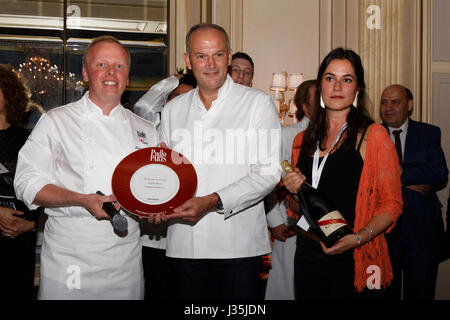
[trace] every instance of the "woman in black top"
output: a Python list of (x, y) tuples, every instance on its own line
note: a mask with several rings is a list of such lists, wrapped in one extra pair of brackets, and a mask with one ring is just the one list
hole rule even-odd
[(20, 125), (26, 118), (30, 101), (30, 92), (14, 72), (10, 66), (0, 65), (0, 229), (1, 233), (0, 240), (0, 253), (2, 257), (0, 265), (0, 299), (32, 299), (34, 295), (34, 279), (36, 234), (35, 230), (38, 213), (29, 211), (24, 204), (16, 199), (13, 187), (13, 179), (16, 167), (18, 153), (28, 137), (29, 132)]
[[(340, 212), (353, 230), (355, 222), (368, 221), (355, 230), (356, 234), (349, 234), (338, 240), (332, 247), (328, 248), (309, 232), (298, 233), (295, 261), (295, 282), (298, 299), (352, 299), (362, 297), (356, 294), (354, 283), (360, 283), (360, 274), (356, 277), (353, 250), (367, 244), (377, 236), (385, 231), (393, 223), (395, 216), (400, 214), (401, 205), (396, 206), (396, 212), (381, 212), (374, 216), (375, 211), (362, 213), (355, 210), (363, 167), (370, 127), (374, 122), (368, 114), (365, 104), (365, 94), (364, 71), (359, 56), (351, 50), (337, 48), (329, 53), (320, 66), (317, 78), (318, 84), (316, 96), (317, 108), (303, 137), (297, 163), (293, 163), (296, 170), (283, 176), (283, 183), (290, 192), (296, 192), (305, 180), (320, 191)], [(384, 250), (383, 242), (376, 240), (377, 250)], [(398, 194), (400, 197), (400, 175), (395, 177), (398, 184)], [(378, 191), (374, 190), (374, 196), (378, 196)], [(380, 290), (372, 290), (378, 295)], [(388, 150), (393, 151), (393, 146)]]

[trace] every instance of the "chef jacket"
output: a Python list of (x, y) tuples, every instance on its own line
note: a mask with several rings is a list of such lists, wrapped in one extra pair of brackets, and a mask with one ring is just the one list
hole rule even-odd
[(162, 112), (160, 131), (161, 138), (171, 148), (185, 156), (192, 162), (196, 172), (198, 181), (196, 196), (203, 196), (217, 192), (223, 202), (224, 214), (209, 212), (194, 225), (187, 223), (174, 223), (169, 225), (167, 235), (166, 256), (178, 258), (211, 258), (220, 259), (249, 257), (262, 255), (271, 251), (264, 208), (263, 199), (278, 183), (281, 175), (280, 160), (280, 124), (275, 106), (270, 96), (262, 91), (237, 84), (227, 75), (226, 81), (219, 90), (217, 99), (213, 102), (209, 110), (206, 110), (199, 96), (198, 88), (175, 98), (166, 104)]
[(134, 112), (141, 117), (154, 123), (157, 128), (160, 123), (160, 114), (171, 92), (177, 88), (179, 84), (179, 80), (176, 76), (172, 75), (162, 80), (154, 85), (135, 103), (134, 108)]
[[(19, 153), (16, 174), (14, 183), (17, 196), (31, 209), (37, 208), (33, 202), (37, 193), (48, 183), (76, 192), (84, 194), (94, 193), (99, 190), (106, 194), (112, 194), (111, 180), (113, 172), (118, 163), (131, 152), (141, 148), (156, 146), (158, 138), (154, 125), (119, 105), (112, 110), (109, 116), (103, 115), (102, 110), (89, 99), (87, 92), (80, 100), (49, 111), (40, 118), (24, 146)], [(98, 220), (83, 207), (79, 206), (45, 207), (48, 218), (45, 226), (43, 243), (41, 253), (41, 272), (39, 294), (39, 299), (141, 299), (143, 295), (143, 276), (141, 260), (141, 244), (138, 223), (127, 215), (128, 235), (120, 237), (115, 233), (109, 220)]]

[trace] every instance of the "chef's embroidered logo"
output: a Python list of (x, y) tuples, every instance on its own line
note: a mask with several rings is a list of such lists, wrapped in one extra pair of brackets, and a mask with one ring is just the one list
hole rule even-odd
[(144, 145), (144, 146), (148, 145), (147, 140), (146, 133), (144, 131), (140, 131), (138, 130), (136, 131), (137, 135), (140, 145)]

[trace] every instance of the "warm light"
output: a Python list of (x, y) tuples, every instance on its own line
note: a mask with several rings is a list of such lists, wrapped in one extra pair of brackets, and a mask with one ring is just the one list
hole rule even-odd
[(297, 108), (291, 97), (288, 103), (285, 103), (285, 98), (284, 94), (286, 90), (292, 91), (296, 91), (298, 87), (304, 80), (302, 73), (293, 73), (288, 75), (286, 71), (281, 72), (274, 72), (272, 75), (272, 81), (270, 86), (270, 90), (275, 91), (274, 101), (277, 108), (279, 114), (279, 118), (282, 126), (289, 125), (296, 122), (295, 115)]
[(296, 90), (300, 84), (304, 81), (303, 74), (301, 73), (291, 73), (293, 74), (289, 74), (287, 81), (287, 86), (290, 91), (296, 91)]
[(272, 76), (272, 81), (271, 85), (270, 90), (275, 91), (286, 91), (286, 74), (282, 72), (274, 72)]

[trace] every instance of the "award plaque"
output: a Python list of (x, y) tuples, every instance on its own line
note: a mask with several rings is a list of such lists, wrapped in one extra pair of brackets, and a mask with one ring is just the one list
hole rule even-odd
[(186, 201), (194, 196), (197, 186), (197, 176), (194, 168), (187, 158), (180, 154), (170, 149), (157, 147), (151, 147), (138, 150), (125, 157), (116, 167), (112, 179), (112, 190), (115, 197), (123, 209), (132, 214), (142, 217), (146, 217), (152, 214), (168, 214), (172, 213), (174, 208), (178, 207)]

